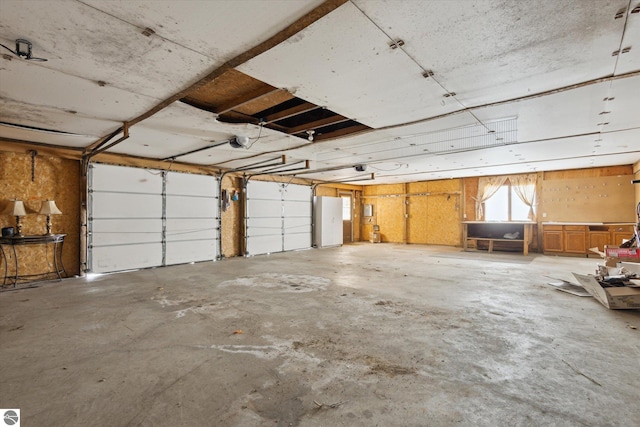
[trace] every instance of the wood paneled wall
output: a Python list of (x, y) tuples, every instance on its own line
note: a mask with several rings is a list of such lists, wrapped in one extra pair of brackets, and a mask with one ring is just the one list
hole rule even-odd
[(373, 229), (373, 225), (379, 225), (382, 242), (429, 244), (444, 245), (461, 245), (462, 195), (462, 180), (458, 179), (447, 180), (372, 186), (365, 186), (363, 193), (363, 203), (373, 205), (373, 218), (363, 218), (362, 231), (363, 239), (367, 239)]

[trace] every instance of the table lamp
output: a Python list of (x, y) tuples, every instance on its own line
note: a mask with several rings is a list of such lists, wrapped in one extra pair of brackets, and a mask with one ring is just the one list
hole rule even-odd
[(47, 229), (46, 235), (52, 235), (52, 230), (51, 215), (58, 215), (62, 213), (58, 208), (53, 200), (48, 200), (44, 201), (43, 200), (39, 213), (40, 214), (46, 215), (46, 231)]
[(22, 225), (20, 221), (21, 217), (27, 214), (23, 201), (17, 200), (10, 201), (8, 207), (2, 213), (6, 215), (11, 215), (16, 217), (16, 236), (21, 237), (23, 236), (22, 231)]

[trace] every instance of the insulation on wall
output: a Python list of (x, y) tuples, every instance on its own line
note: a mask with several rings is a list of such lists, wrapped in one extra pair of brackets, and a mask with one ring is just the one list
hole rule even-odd
[[(63, 214), (52, 216), (52, 233), (57, 234), (66, 234), (63, 250), (63, 263), (69, 277), (80, 273), (79, 257), (80, 162), (51, 156), (34, 155), (32, 168), (32, 157), (30, 153), (0, 152), (0, 212), (6, 208), (10, 200), (17, 199), (24, 202), (28, 215), (22, 218), (23, 235), (41, 235), (46, 233), (46, 216), (37, 214), (43, 200), (53, 200)], [(52, 257), (51, 246), (37, 245), (17, 247), (20, 264), (20, 274), (35, 274), (49, 270)], [(15, 217), (0, 214), (0, 227), (15, 227)], [(5, 265), (0, 265), (0, 274), (3, 278)]]

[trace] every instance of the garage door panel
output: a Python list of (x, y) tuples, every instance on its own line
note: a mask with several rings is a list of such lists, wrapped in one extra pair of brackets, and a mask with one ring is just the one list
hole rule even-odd
[(218, 200), (213, 198), (195, 197), (167, 196), (166, 205), (166, 214), (167, 218), (216, 218), (218, 215)]
[(247, 242), (248, 246), (247, 255), (255, 255), (271, 253), (282, 252), (283, 247), (282, 242), (282, 238), (279, 234), (278, 236), (254, 236), (248, 237)]
[(311, 189), (309, 186), (290, 184), (283, 189), (283, 199), (291, 201), (299, 201), (310, 202), (311, 198)]
[(272, 182), (262, 181), (251, 181), (247, 183), (247, 191), (248, 199), (253, 198), (265, 200), (275, 200), (273, 199), (282, 200), (281, 188), (281, 184)]
[(144, 194), (103, 193), (96, 193), (94, 192), (92, 196), (93, 205), (92, 214), (92, 218), (162, 218), (162, 198), (161, 194), (154, 195)]
[(275, 217), (280, 218), (282, 215), (282, 202), (279, 200), (258, 200), (249, 199), (247, 202), (247, 218), (260, 217)]
[(247, 221), (247, 233), (248, 237), (255, 236), (263, 236), (267, 235), (274, 236), (282, 236), (282, 220), (279, 218), (249, 218)]
[(92, 226), (92, 243), (93, 247), (105, 245), (141, 243), (161, 243), (162, 239), (161, 227), (163, 222), (159, 219), (153, 220), (149, 219), (143, 220), (128, 219), (106, 220), (94, 219)]
[(284, 251), (303, 249), (311, 248), (311, 238), (309, 233), (295, 233), (291, 234), (284, 235)]
[(283, 204), (284, 215), (297, 217), (304, 216), (311, 217), (311, 203), (308, 199), (307, 201), (284, 201)]
[(189, 196), (210, 197), (218, 194), (218, 178), (211, 176), (199, 175), (174, 172), (168, 172), (166, 179), (166, 194), (169, 195)]
[(152, 267), (161, 265), (162, 261), (162, 244), (158, 243), (152, 244), (137, 244), (117, 246), (94, 247), (92, 250), (92, 264), (91, 272), (100, 273), (135, 269)]
[(169, 265), (180, 264), (192, 262), (211, 261), (216, 259), (217, 255), (217, 240), (197, 240), (195, 241), (184, 241), (167, 243), (166, 250), (166, 264)]
[(205, 219), (166, 219), (166, 240), (169, 241), (192, 240), (213, 240), (217, 239), (217, 223), (215, 220)]
[(144, 169), (110, 165), (97, 164), (93, 164), (91, 169), (92, 179), (92, 187), (93, 191), (123, 192), (138, 193), (161, 194), (163, 185), (162, 180), (162, 171), (157, 171)]
[(310, 231), (311, 227), (311, 217), (285, 217), (284, 221), (284, 225), (285, 233), (292, 232), (301, 232)]

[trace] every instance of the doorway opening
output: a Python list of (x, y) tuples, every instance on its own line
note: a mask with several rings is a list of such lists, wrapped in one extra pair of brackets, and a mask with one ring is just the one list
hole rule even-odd
[(343, 243), (353, 243), (353, 193), (339, 193), (339, 197), (341, 197), (342, 201), (342, 208), (343, 230)]

